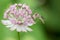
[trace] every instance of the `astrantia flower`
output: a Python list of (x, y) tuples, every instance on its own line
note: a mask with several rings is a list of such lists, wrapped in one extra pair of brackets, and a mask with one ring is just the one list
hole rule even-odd
[(28, 8), (30, 7), (24, 4), (15, 4), (13, 5), (12, 5), (6, 10), (4, 14), (4, 19), (6, 20), (2, 20), (2, 23), (8, 28), (13, 31), (14, 30), (18, 31), (19, 32), (23, 31), (22, 32), (32, 31), (33, 30), (29, 27), (31, 26), (36, 23), (35, 22), (33, 19), (31, 13), (32, 15), (32, 12), (30, 8)]

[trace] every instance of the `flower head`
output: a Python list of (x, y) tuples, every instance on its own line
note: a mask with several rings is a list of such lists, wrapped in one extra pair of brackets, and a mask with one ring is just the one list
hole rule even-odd
[(6, 24), (6, 28), (7, 27), (11, 30), (13, 31), (14, 30), (18, 31), (19, 32), (23, 31), (22, 32), (32, 31), (32, 29), (28, 27), (31, 26), (36, 23), (34, 21), (33, 19), (31, 13), (32, 15), (32, 12), (30, 8), (28, 8), (30, 7), (24, 4), (13, 4), (15, 5), (11, 5), (8, 9), (9, 10), (6, 10), (4, 14), (4, 19), (6, 20), (2, 20), (2, 22), (5, 26)]

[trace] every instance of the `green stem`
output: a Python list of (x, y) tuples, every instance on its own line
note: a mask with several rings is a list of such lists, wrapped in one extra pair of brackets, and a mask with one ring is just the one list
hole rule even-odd
[(20, 35), (18, 31), (18, 36), (19, 40), (20, 40)]

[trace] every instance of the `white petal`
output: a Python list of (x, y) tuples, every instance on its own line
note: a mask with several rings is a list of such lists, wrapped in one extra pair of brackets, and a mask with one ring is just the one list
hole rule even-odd
[(23, 32), (27, 32), (26, 28), (25, 27), (21, 27), (21, 29)]
[(12, 23), (8, 20), (1, 20), (4, 25), (11, 25)]
[(21, 25), (17, 26), (17, 31), (20, 32), (24, 32), (31, 31), (33, 30), (25, 25), (23, 25), (19, 26)]
[(32, 31), (32, 29), (28, 27), (26, 27), (27, 32), (28, 31)]
[(33, 24), (32, 23), (28, 23), (28, 26), (32, 26)]
[(12, 31), (16, 29), (16, 26), (13, 25), (10, 29)]
[(27, 32), (27, 31), (24, 25), (20, 26), (21, 25), (18, 25), (16, 30), (19, 32)]
[(17, 25), (16, 28), (17, 26), (16, 30), (19, 32), (21, 32), (21, 27)]
[(21, 32), (21, 28), (16, 27), (18, 28), (16, 30), (19, 32)]
[(15, 25), (11, 24), (6, 26), (7, 27), (10, 28), (8, 27), (13, 27)]

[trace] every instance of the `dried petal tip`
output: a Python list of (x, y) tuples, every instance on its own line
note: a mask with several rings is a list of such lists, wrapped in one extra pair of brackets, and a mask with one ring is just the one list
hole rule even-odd
[(45, 23), (44, 18), (40, 15), (37, 13), (36, 12), (33, 16), (34, 19), (39, 18), (44, 25)]

